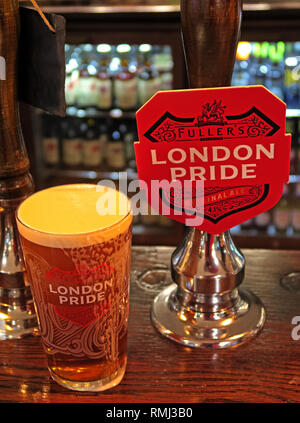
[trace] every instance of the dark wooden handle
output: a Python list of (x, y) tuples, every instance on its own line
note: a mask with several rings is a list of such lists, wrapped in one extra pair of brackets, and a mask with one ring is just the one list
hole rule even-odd
[(17, 59), (18, 49), (19, 21), (19, 9), (18, 0), (2, 0), (0, 4), (0, 54), (1, 58), (0, 97), (0, 202), (0, 206), (3, 206), (2, 202), (7, 200), (14, 201), (27, 195), (33, 191), (33, 184), (32, 179), (29, 173), (29, 160), (23, 138), (19, 114), (19, 107), (17, 99), (17, 81), (18, 63)]
[(185, 51), (189, 82), (191, 88), (200, 88), (224, 86), (230, 85), (231, 81), (235, 58), (237, 44), (239, 39), (242, 11), (242, 0), (181, 0), (181, 19), (184, 45)]
[[(18, 310), (26, 310), (30, 301), (30, 297), (22, 252), (19, 236), (15, 219), (15, 211), (20, 202), (34, 190), (33, 181), (29, 171), (29, 159), (24, 143), (19, 115), (19, 109), (17, 91), (18, 55), (19, 21), (19, 5), (18, 0), (0, 0), (0, 58), (1, 62), (0, 93), (0, 288), (0, 302), (2, 307), (7, 303), (8, 319), (11, 319), (10, 308)], [(16, 336), (16, 332), (26, 331), (26, 327), (31, 319), (29, 315), (25, 318), (19, 313), (19, 329), (12, 332), (12, 337)], [(14, 304), (10, 298), (14, 291)], [(6, 328), (1, 332), (6, 334)], [(29, 313), (35, 315), (31, 309)]]
[(18, 49), (19, 17), (18, 0), (2, 0), (0, 6), (0, 45), (1, 67), (0, 90), (0, 179), (13, 177), (28, 172), (29, 168), (29, 161), (24, 144), (19, 115), (19, 111), (17, 99), (17, 57)]

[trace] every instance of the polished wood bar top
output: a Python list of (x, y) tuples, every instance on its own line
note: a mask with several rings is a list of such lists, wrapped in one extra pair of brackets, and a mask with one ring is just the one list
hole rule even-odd
[(193, 349), (182, 346), (162, 337), (153, 327), (150, 320), (150, 307), (155, 296), (164, 284), (168, 284), (169, 272), (160, 287), (152, 284), (153, 280), (144, 273), (151, 269), (157, 269), (158, 275), (168, 268), (173, 247), (133, 247), (128, 350), (128, 362), (126, 374), (120, 385), (102, 393), (80, 393), (65, 389), (51, 380), (47, 368), (46, 360), (39, 337), (29, 337), (19, 340), (0, 341), (0, 402), (39, 403), (166, 403), (237, 402), (245, 403), (264, 402), (279, 403), (300, 401), (300, 341), (292, 338), (300, 334), (292, 320), (295, 316), (300, 316), (300, 286), (292, 284), (284, 288), (280, 283), (281, 277), (289, 272), (300, 271), (300, 251), (244, 250), (246, 261), (246, 276), (242, 286), (250, 288), (264, 302), (267, 312), (267, 319), (263, 330), (256, 338), (232, 349), (217, 350), (209, 349)]

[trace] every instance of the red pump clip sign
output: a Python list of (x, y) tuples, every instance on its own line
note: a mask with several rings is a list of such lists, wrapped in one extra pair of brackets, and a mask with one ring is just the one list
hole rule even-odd
[(273, 207), (281, 198), (284, 183), (289, 182), (291, 135), (285, 134), (286, 114), (286, 105), (263, 86), (251, 86), (247, 87), (236, 87), (186, 90), (159, 92), (148, 101), (137, 113), (137, 121), (139, 141), (135, 143), (135, 150), (140, 188), (146, 190), (148, 203), (158, 212), (185, 224), (213, 234), (223, 232)]

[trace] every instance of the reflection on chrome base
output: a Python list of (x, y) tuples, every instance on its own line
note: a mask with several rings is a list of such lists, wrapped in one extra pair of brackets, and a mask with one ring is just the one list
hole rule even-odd
[(34, 304), (29, 286), (22, 288), (12, 288), (10, 289), (0, 288), (0, 340), (15, 339), (20, 339), (30, 335), (39, 335), (37, 318), (35, 313)]
[(300, 290), (300, 272), (292, 272), (288, 274), (283, 276), (280, 281), (281, 286), (285, 289), (291, 292), (299, 292)]
[(163, 290), (155, 299), (152, 308), (152, 321), (157, 330), (165, 336), (179, 343), (192, 347), (208, 346), (218, 348), (230, 347), (241, 343), (253, 336), (263, 327), (265, 320), (265, 310), (259, 299), (249, 291), (240, 287), (244, 277), (245, 261), (243, 254), (237, 249), (233, 242), (229, 231), (214, 235), (192, 228), (187, 228), (186, 234), (182, 242), (173, 253), (171, 259), (171, 271), (172, 279), (175, 283)]
[[(152, 308), (151, 318), (154, 325), (161, 334), (181, 344), (191, 347), (203, 347), (224, 348), (233, 346), (239, 344), (256, 335), (263, 326), (265, 321), (265, 310), (261, 302), (254, 294), (247, 290), (241, 288), (231, 293), (233, 303), (233, 307), (222, 311), (206, 313), (196, 311), (194, 306), (188, 304), (182, 305), (181, 296), (184, 295), (177, 286), (176, 283), (172, 285), (160, 293), (155, 299)], [(207, 297), (205, 301), (209, 301)], [(210, 300), (213, 301), (213, 296)]]
[(146, 270), (140, 274), (134, 277), (136, 284), (142, 289), (149, 292), (159, 292), (166, 287), (170, 285), (172, 281), (168, 267), (162, 264), (160, 266), (159, 264), (151, 269)]

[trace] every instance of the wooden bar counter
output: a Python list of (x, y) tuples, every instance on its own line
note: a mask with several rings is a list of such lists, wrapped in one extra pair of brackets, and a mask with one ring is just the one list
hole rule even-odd
[(297, 328), (292, 323), (293, 316), (300, 316), (300, 286), (290, 286), (288, 290), (280, 285), (280, 278), (291, 271), (300, 271), (300, 251), (250, 250), (243, 251), (246, 258), (246, 275), (243, 286), (251, 288), (265, 304), (267, 312), (267, 319), (264, 329), (258, 336), (247, 343), (228, 350), (194, 349), (184, 347), (162, 337), (152, 326), (150, 319), (150, 307), (153, 299), (157, 292), (157, 287), (151, 285), (151, 279), (142, 285), (138, 279), (146, 270), (156, 267), (159, 273), (168, 266), (173, 248), (165, 247), (133, 247), (132, 264), (131, 297), (128, 349), (128, 363), (126, 375), (120, 385), (102, 393), (81, 393), (67, 390), (52, 381), (47, 370), (46, 359), (42, 349), (39, 337), (28, 337), (21, 340), (0, 341), (0, 402), (28, 403), (181, 403), (235, 402), (240, 403), (269, 403), (300, 402), (300, 340), (293, 340), (292, 329), (297, 336)]

